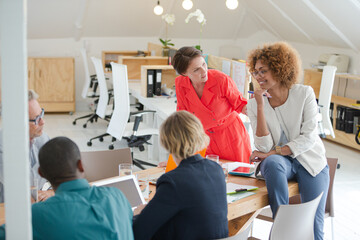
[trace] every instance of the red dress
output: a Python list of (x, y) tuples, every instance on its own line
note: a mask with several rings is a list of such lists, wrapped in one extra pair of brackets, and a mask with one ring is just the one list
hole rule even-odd
[(251, 154), (250, 142), (248, 133), (244, 125), (239, 116), (239, 114), (248, 101), (243, 97), (230, 77), (219, 71), (212, 69), (208, 71), (208, 79), (205, 84), (201, 100), (196, 93), (189, 78), (184, 76), (177, 77), (175, 81), (177, 101), (177, 110), (185, 110), (191, 112), (201, 120), (206, 133), (210, 138), (210, 143), (205, 154), (216, 154), (222, 159), (249, 163), (249, 158)]

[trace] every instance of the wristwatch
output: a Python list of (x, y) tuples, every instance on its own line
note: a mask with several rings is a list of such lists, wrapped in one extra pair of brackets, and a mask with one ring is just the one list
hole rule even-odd
[(275, 148), (276, 154), (281, 155), (282, 155), (282, 151), (280, 146), (276, 146)]

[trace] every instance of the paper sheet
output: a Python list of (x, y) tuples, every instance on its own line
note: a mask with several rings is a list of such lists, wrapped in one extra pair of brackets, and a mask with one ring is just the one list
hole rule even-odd
[(234, 61), (232, 62), (233, 66), (233, 72), (232, 77), (239, 91), (243, 94), (244, 94), (245, 85), (246, 71), (246, 63), (244, 62), (240, 62)]
[(223, 60), (222, 63), (222, 72), (228, 75), (229, 76), (230, 76), (231, 68), (231, 62), (229, 61)]

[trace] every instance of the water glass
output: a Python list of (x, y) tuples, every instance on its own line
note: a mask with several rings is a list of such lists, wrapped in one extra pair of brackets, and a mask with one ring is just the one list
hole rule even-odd
[(135, 175), (139, 185), (140, 189), (145, 200), (149, 199), (149, 179), (150, 177), (148, 173), (144, 173), (138, 172), (140, 173), (136, 173)]
[(131, 175), (132, 173), (133, 168), (132, 164), (124, 163), (123, 164), (119, 164), (119, 176), (124, 176)]
[(222, 163), (220, 164), (223, 170), (225, 177), (225, 182), (228, 182), (228, 164), (226, 163)]
[(211, 155), (206, 155), (206, 159), (208, 159), (214, 161), (219, 164), (219, 156), (218, 155), (210, 154)]
[(30, 184), (30, 190), (31, 196), (34, 201), (34, 202), (38, 202), (38, 182), (39, 182), (37, 178), (33, 178), (35, 179), (31, 179)]

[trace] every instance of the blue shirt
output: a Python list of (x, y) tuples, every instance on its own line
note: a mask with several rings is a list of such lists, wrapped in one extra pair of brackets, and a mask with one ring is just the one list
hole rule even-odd
[(54, 240), (75, 239), (118, 239), (133, 240), (132, 221), (133, 214), (130, 204), (121, 191), (115, 188), (101, 187), (90, 186), (86, 179), (76, 179), (78, 180), (69, 181), (61, 184), (56, 191), (55, 195), (44, 202), (34, 203), (32, 209), (33, 239), (50, 239)]

